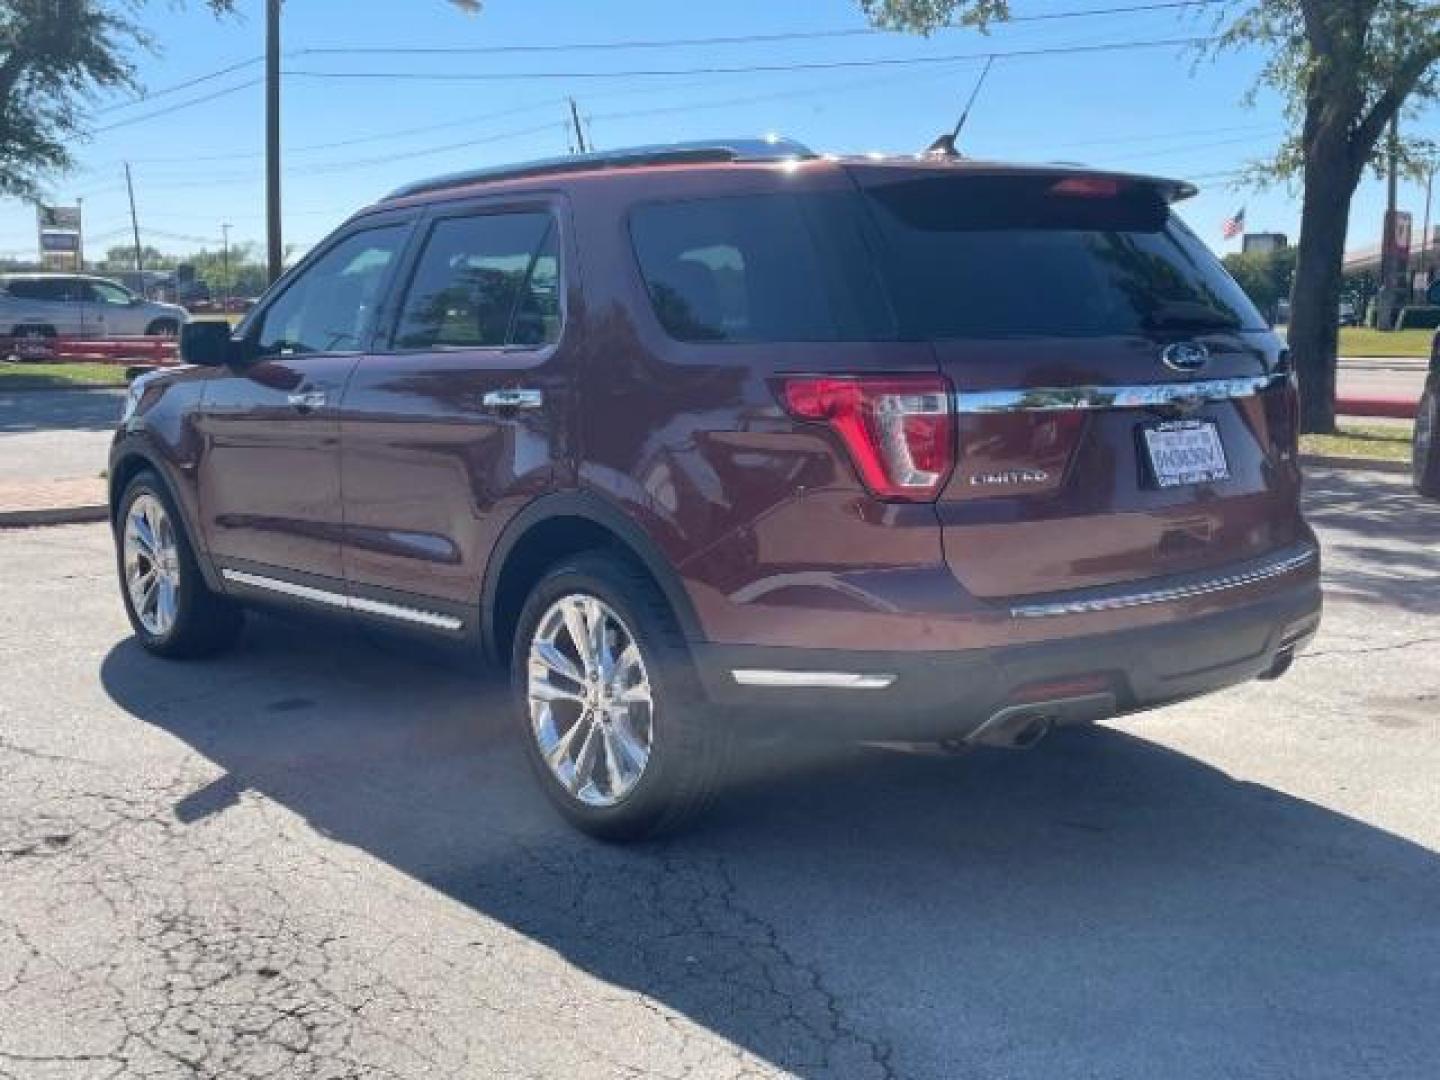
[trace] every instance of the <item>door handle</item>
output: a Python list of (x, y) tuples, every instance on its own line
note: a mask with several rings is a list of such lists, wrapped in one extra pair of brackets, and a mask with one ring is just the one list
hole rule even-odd
[(306, 413), (322, 407), (326, 404), (327, 398), (325, 391), (316, 389), (310, 389), (289, 394), (287, 398), (289, 404), (299, 412)]
[(486, 392), (481, 400), (484, 408), (500, 410), (539, 409), (543, 404), (543, 394), (540, 390), (528, 389), (505, 389)]

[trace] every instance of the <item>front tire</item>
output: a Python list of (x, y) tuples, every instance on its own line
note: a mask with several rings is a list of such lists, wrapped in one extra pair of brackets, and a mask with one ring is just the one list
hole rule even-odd
[(1413, 478), (1416, 490), (1422, 495), (1432, 498), (1440, 498), (1440, 379), (1433, 375), (1429, 380), (1417, 408), (1412, 453)]
[(607, 841), (640, 839), (679, 829), (710, 805), (727, 767), (732, 734), (725, 718), (703, 700), (682, 634), (659, 589), (641, 568), (619, 553), (587, 553), (563, 561), (547, 571), (531, 592), (518, 621), (512, 654), (512, 675), (522, 735), (530, 762), (548, 798), (572, 825)]
[(146, 327), (146, 336), (156, 336), (168, 338), (179, 337), (180, 323), (176, 319), (162, 318), (153, 321)]
[(147, 470), (136, 475), (127, 486), (121, 500), (116, 525), (117, 568), (126, 612), (138, 641), (148, 652), (168, 658), (185, 659), (214, 655), (232, 646), (243, 624), (243, 614), (236, 604), (208, 589), (181, 518), (166, 487), (154, 472)]

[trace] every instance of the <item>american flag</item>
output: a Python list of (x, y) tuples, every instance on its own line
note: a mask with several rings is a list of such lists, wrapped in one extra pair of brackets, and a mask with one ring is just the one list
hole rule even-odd
[(1243, 205), (1235, 214), (1225, 220), (1222, 225), (1222, 234), (1224, 239), (1228, 240), (1243, 233), (1245, 228), (1245, 210)]

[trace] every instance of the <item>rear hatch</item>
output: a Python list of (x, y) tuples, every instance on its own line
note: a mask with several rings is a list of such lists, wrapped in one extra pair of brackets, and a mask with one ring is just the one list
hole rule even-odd
[(947, 561), (971, 594), (996, 600), (1200, 571), (1260, 556), (1300, 541), (1293, 387), (1284, 375), (1282, 346), (1218, 261), (1171, 212), (1166, 200), (1181, 189), (1147, 180), (1051, 170), (990, 172), (971, 166), (855, 166), (850, 169), (871, 210), (885, 280), (903, 338), (928, 340), (956, 394), (957, 462), (937, 501)]

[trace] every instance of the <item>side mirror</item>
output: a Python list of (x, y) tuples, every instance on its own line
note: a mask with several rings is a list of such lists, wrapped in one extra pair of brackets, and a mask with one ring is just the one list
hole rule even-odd
[(179, 345), (179, 353), (182, 363), (213, 367), (220, 367), (237, 362), (241, 355), (241, 348), (232, 339), (231, 329), (228, 323), (220, 321), (188, 322), (182, 326)]

